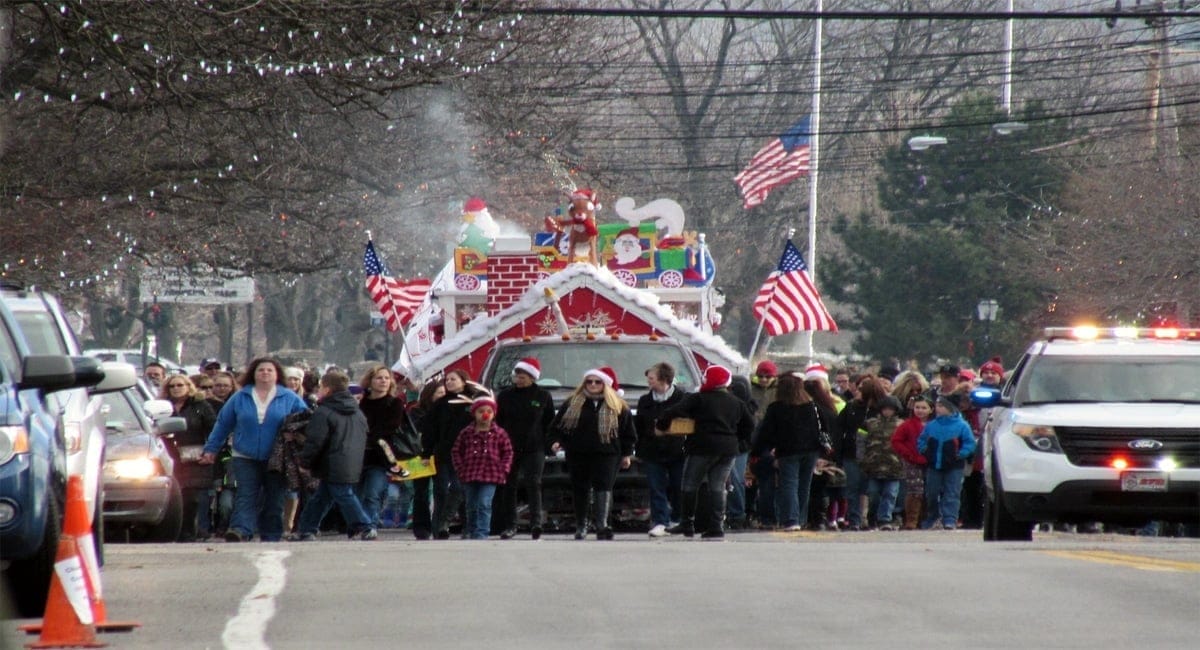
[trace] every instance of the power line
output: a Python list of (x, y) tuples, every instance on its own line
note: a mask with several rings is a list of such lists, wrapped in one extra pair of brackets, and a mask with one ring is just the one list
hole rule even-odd
[(464, 12), (483, 12), (500, 15), (614, 18), (669, 18), (780, 20), (837, 20), (854, 21), (968, 20), (999, 21), (1108, 19), (1113, 20), (1135, 17), (1141, 19), (1200, 18), (1200, 13), (1184, 10), (1139, 10), (1135, 13), (1118, 9), (1098, 11), (1020, 11), (1006, 12), (984, 11), (850, 11), (841, 10), (809, 11), (792, 10), (676, 9), (591, 8), (585, 7), (539, 7), (519, 9), (484, 9), (477, 7), (466, 7)]

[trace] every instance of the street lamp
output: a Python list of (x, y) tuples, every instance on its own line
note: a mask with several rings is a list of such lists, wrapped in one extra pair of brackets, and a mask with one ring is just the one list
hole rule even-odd
[(978, 320), (984, 323), (983, 348), (983, 356), (986, 360), (990, 351), (990, 331), (992, 322), (996, 320), (999, 310), (999, 305), (997, 300), (993, 299), (981, 299), (977, 305), (977, 314)]
[(923, 136), (916, 136), (909, 139), (907, 144), (912, 151), (922, 151), (934, 146), (939, 146), (947, 144), (947, 138), (940, 136), (932, 136), (927, 135)]

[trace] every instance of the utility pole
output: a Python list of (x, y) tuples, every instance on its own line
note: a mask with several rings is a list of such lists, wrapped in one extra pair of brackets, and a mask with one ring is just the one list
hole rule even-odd
[[(1161, 16), (1167, 9), (1165, 0), (1155, 0), (1144, 4), (1139, 0), (1127, 12), (1133, 16), (1145, 14), (1144, 23), (1155, 31), (1156, 48), (1148, 53), (1149, 61), (1147, 76), (1149, 144), (1163, 168), (1174, 167), (1179, 156), (1176, 120), (1167, 121), (1168, 104), (1167, 87), (1170, 64), (1169, 30), (1172, 18)], [(1184, 0), (1178, 3), (1181, 11), (1199, 3)], [(1115, 11), (1122, 12), (1122, 0), (1116, 0)], [(1109, 27), (1115, 26), (1116, 20), (1110, 20)]]

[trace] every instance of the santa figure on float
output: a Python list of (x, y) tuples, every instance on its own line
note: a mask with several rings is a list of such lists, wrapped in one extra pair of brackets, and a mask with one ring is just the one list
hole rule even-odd
[(637, 227), (632, 227), (620, 231), (614, 239), (612, 245), (613, 256), (606, 265), (611, 269), (640, 269), (646, 266), (646, 262), (643, 258), (643, 249)]
[(484, 200), (478, 197), (470, 197), (463, 205), (462, 223), (458, 235), (457, 244), (462, 247), (475, 249), (485, 253), (490, 245), (501, 233), (498, 225), (491, 215)]

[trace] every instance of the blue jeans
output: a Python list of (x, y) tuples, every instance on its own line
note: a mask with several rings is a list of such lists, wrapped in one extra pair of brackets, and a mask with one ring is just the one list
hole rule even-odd
[(729, 483), (731, 487), (727, 504), (727, 513), (730, 520), (737, 520), (744, 521), (746, 516), (745, 487), (745, 477), (749, 453), (738, 453), (735, 459), (730, 475)]
[(810, 452), (778, 458), (779, 491), (777, 497), (781, 523), (785, 527), (796, 525), (804, 525), (807, 521), (813, 472), (820, 452)]
[(362, 507), (373, 527), (380, 526), (379, 517), (386, 496), (389, 482), (387, 468), (375, 466), (364, 466), (361, 475), (357, 488), (357, 495)]
[(364, 510), (354, 491), (355, 484), (347, 483), (332, 483), (322, 480), (317, 490), (309, 496), (300, 517), (299, 532), (317, 534), (322, 521), (333, 505), (337, 505), (346, 524), (348, 533), (352, 535), (374, 526)]
[(845, 497), (848, 501), (847, 516), (847, 522), (853, 526), (861, 526), (864, 521), (860, 496), (866, 493), (867, 480), (861, 469), (857, 460), (843, 460), (843, 466), (846, 476)]
[(681, 486), (684, 461), (681, 457), (667, 462), (642, 461), (642, 468), (647, 480), (649, 492), (651, 526), (659, 525), (668, 526), (677, 518), (679, 511), (679, 494)]
[(752, 468), (756, 481), (757, 490), (756, 511), (760, 524), (767, 526), (774, 526), (778, 521), (777, 507), (776, 480), (777, 471), (774, 466), (774, 457), (768, 452), (758, 459)]
[(963, 469), (961, 465), (947, 469), (928, 469), (925, 480), (926, 518), (921, 524), (921, 529), (927, 529), (939, 520), (945, 527), (956, 528), (960, 504), (960, 496), (963, 478)]
[(868, 495), (871, 503), (877, 503), (876, 514), (876, 522), (880, 525), (891, 523), (900, 488), (900, 479), (890, 479), (868, 478)]
[(497, 484), (476, 482), (468, 482), (463, 485), (465, 495), (466, 513), (466, 520), (464, 528), (467, 539), (486, 540), (490, 533), (493, 499), (497, 488)]
[(229, 528), (248, 539), (258, 532), (261, 542), (281, 541), (283, 532), (283, 507), (286, 491), (285, 477), (280, 473), (267, 471), (267, 462), (236, 456), (231, 459), (230, 466), (237, 484), (234, 506)]

